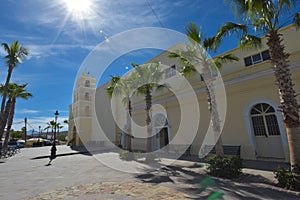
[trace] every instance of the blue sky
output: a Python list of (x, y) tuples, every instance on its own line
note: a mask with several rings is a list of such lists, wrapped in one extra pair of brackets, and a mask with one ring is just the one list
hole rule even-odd
[[(17, 40), (24, 46), (30, 50), (30, 56), (13, 71), (12, 81), (18, 83), (29, 83), (27, 90), (35, 96), (27, 101), (19, 100), (17, 104), (14, 129), (19, 129), (24, 125), (19, 123), (27, 116), (29, 124), (37, 131), (39, 126), (45, 127), (47, 122), (54, 119), (54, 113), (57, 109), (60, 114), (59, 118), (61, 121), (68, 118), (68, 112), (72, 99), (73, 85), (80, 65), (96, 45), (104, 41), (115, 34), (135, 28), (150, 27), (162, 27), (172, 29), (184, 33), (185, 27), (189, 22), (196, 22), (208, 36), (212, 36), (223, 22), (235, 20), (230, 5), (225, 5), (223, 0), (208, 1), (204, 0), (90, 0), (73, 0), (82, 4), (78, 7), (67, 3), (69, 0), (6, 0), (1, 2), (0, 11), (0, 42), (10, 43)], [(121, 57), (112, 64), (114, 75), (120, 75), (130, 69), (130, 62), (142, 63), (151, 58), (157, 51), (144, 50), (138, 53), (134, 52)], [(4, 82), (8, 70), (3, 59), (0, 63), (0, 81)], [(237, 46), (232, 42), (226, 42), (220, 50), (221, 52)], [(107, 74), (103, 81), (108, 80), (110, 74)], [(5, 56), (1, 47), (0, 56)], [(149, 8), (148, 1), (155, 13)]]

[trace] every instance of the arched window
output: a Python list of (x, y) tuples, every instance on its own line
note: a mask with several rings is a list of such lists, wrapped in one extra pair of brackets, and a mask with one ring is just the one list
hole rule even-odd
[(160, 114), (156, 114), (153, 118), (153, 127), (157, 128), (161, 128), (166, 127), (168, 126), (168, 122), (166, 117), (162, 114), (158, 113)]
[(274, 108), (268, 104), (264, 103), (259, 103), (261, 104), (256, 104), (251, 110), (251, 117), (252, 125), (255, 137), (256, 136), (264, 136), (268, 137), (269, 136), (280, 135), (280, 132), (277, 119)]
[(87, 80), (85, 82), (85, 87), (90, 87), (90, 82), (91, 81)]
[(88, 92), (86, 92), (85, 95), (85, 100), (90, 100), (90, 96)]

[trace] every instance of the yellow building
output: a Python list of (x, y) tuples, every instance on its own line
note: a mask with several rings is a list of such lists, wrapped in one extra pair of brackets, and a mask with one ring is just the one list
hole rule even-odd
[[(107, 140), (111, 141), (115, 141), (115, 134), (109, 134), (106, 139), (104, 132), (115, 133), (115, 125), (111, 119), (110, 121), (110, 116), (112, 119), (112, 114), (108, 114), (102, 115), (103, 111), (98, 117), (96, 113), (100, 113), (95, 111), (105, 109), (110, 107), (110, 102), (106, 95), (105, 91), (100, 88), (96, 90), (96, 83), (95, 79), (88, 73), (83, 72), (79, 77), (76, 82), (73, 94), (73, 102), (70, 106), (69, 111), (69, 123), (68, 140), (68, 144), (72, 146), (105, 146)], [(98, 122), (98, 118), (105, 124), (100, 123), (101, 125), (101, 129)], [(105, 98), (100, 100), (100, 98), (105, 96)], [(94, 103), (99, 102), (100, 104)], [(95, 109), (95, 104), (97, 108)]]
[[(232, 53), (241, 59), (237, 62), (227, 63), (222, 68), (221, 73), (225, 87), (227, 102), (226, 106), (227, 110), (221, 137), (224, 145), (241, 145), (241, 157), (245, 159), (256, 159), (289, 160), (289, 155), (287, 139), (281, 113), (278, 108), (279, 104), (278, 89), (275, 83), (272, 66), (269, 60), (269, 55), (265, 44), (266, 38), (262, 38), (263, 44), (261, 50), (249, 50), (233, 49), (223, 54)], [(152, 137), (152, 149), (156, 150), (170, 143), (178, 144), (191, 141), (191, 154), (198, 155), (210, 122), (204, 84), (199, 75), (194, 75), (188, 78), (199, 105), (196, 110), (189, 105), (192, 98), (181, 89), (180, 93), (186, 103), (180, 104), (178, 97), (172, 92), (165, 90), (155, 93), (153, 97), (152, 126), (158, 133)], [(116, 100), (111, 101), (107, 96), (105, 90), (109, 83), (97, 88), (95, 100), (96, 113), (93, 113), (104, 133), (116, 145), (125, 146), (125, 135), (123, 131), (125, 124), (125, 113), (120, 102)], [(102, 140), (93, 135), (89, 127), (96, 127), (95, 122), (90, 122), (88, 117), (84, 115), (89, 105), (89, 101), (83, 100), (89, 90), (86, 85), (82, 85), (86, 80), (90, 80), (91, 87), (95, 87), (93, 79), (84, 73), (77, 81), (79, 86), (74, 92), (73, 103), (70, 108), (70, 123), (69, 138), (74, 145), (81, 145), (80, 141), (75, 134), (80, 130), (80, 138), (91, 144)], [(294, 27), (290, 26), (281, 30), (284, 40), (286, 51), (290, 53), (290, 67), (296, 92), (300, 93), (300, 32), (296, 31)], [(165, 75), (165, 79), (170, 83), (177, 81), (178, 70), (181, 66), (176, 59), (168, 59), (169, 52), (178, 49), (180, 45), (175, 46), (151, 59), (148, 63), (155, 62), (162, 62)], [(133, 122), (141, 127), (145, 126), (145, 108), (144, 97), (134, 97), (133, 98)], [(134, 132), (132, 143), (133, 149), (146, 150), (145, 134)], [(198, 108), (200, 112), (200, 119), (195, 126), (186, 127), (181, 131), (180, 123), (185, 120), (191, 120)], [(187, 110), (191, 114), (182, 118), (183, 110)], [(199, 127), (194, 135), (189, 137), (195, 127)], [(76, 129), (73, 123), (76, 119)], [(90, 96), (95, 95), (91, 90)]]

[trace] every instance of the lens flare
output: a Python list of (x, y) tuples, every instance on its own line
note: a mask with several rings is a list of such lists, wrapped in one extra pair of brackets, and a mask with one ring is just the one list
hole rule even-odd
[(88, 12), (91, 8), (92, 3), (91, 0), (63, 0), (69, 12), (82, 13)]

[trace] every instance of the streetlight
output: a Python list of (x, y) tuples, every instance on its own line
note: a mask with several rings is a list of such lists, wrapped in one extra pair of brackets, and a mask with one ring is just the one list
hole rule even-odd
[(55, 119), (54, 132), (54, 139), (51, 149), (50, 160), (48, 164), (49, 166), (51, 162), (51, 161), (56, 158), (56, 149), (57, 151), (56, 146), (56, 131), (57, 119), (59, 114), (57, 110), (54, 114), (55, 115)]

